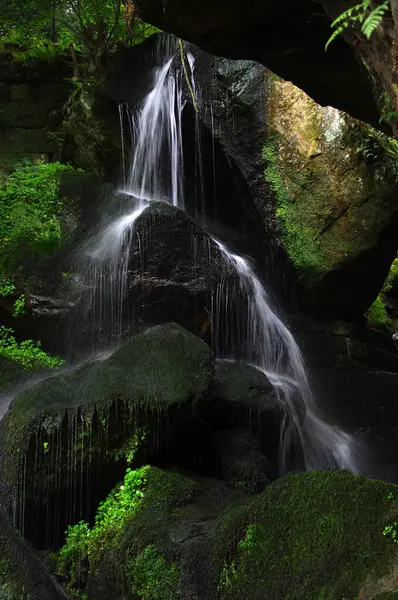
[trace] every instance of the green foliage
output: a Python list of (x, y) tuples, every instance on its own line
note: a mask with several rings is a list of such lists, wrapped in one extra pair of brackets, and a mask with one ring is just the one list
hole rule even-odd
[(129, 566), (131, 586), (132, 592), (138, 596), (141, 600), (177, 600), (179, 583), (179, 569), (176, 563), (169, 564), (162, 555), (161, 556), (153, 545), (147, 547), (132, 560)]
[(393, 522), (393, 523), (386, 525), (383, 530), (382, 534), (392, 541), (393, 543), (397, 543), (398, 545), (398, 524), (397, 522)]
[(24, 163), (13, 173), (9, 176), (4, 185), (0, 190), (0, 277), (6, 287), (11, 286), (14, 273), (21, 268), (23, 261), (33, 255), (51, 252), (59, 246), (61, 239), (61, 230), (57, 215), (61, 207), (61, 203), (59, 195), (59, 182), (61, 173), (67, 171), (73, 171), (72, 167), (56, 163), (40, 163), (35, 165), (28, 163)]
[[(140, 42), (159, 30), (139, 20), (132, 0), (78, 0), (17, 0), (13, 5), (13, 9), (0, 24), (0, 36), (4, 50), (11, 47), (15, 59), (25, 61), (30, 58), (43, 59), (50, 59), (70, 49), (76, 77), (80, 78), (82, 66), (85, 76), (93, 71), (101, 72), (106, 64), (108, 56), (115, 49), (118, 42), (124, 42), (132, 45)], [(75, 50), (79, 53), (79, 65), (76, 60)]]
[(372, 0), (365, 0), (355, 5), (342, 13), (332, 22), (331, 26), (334, 31), (327, 42), (325, 47), (326, 51), (330, 43), (346, 30), (353, 25), (360, 24), (362, 32), (368, 40), (380, 24), (390, 9), (390, 0), (385, 0), (373, 8)]
[[(297, 205), (292, 198), (284, 182), (278, 163), (278, 155), (274, 142), (270, 140), (264, 145), (262, 156), (266, 163), (264, 174), (270, 188), (275, 195), (276, 203), (276, 214), (284, 234), (284, 241), (289, 254), (297, 269), (300, 276), (312, 276), (323, 269), (323, 263), (321, 254), (318, 250), (318, 242), (314, 238), (315, 234), (307, 220), (303, 221), (297, 209)], [(297, 186), (303, 189), (308, 185), (310, 174), (296, 174)]]
[[(123, 482), (117, 486), (99, 506), (93, 528), (83, 521), (73, 526), (69, 526), (66, 535), (65, 545), (61, 548), (56, 557), (59, 569), (66, 572), (68, 576), (70, 589), (81, 588), (81, 583), (79, 579), (79, 565), (82, 559), (88, 558), (90, 568), (95, 569), (103, 546), (108, 543), (112, 544), (123, 531), (126, 521), (133, 515), (144, 495), (146, 480), (146, 473), (149, 467), (143, 467), (137, 470), (127, 469)], [(79, 596), (84, 597), (83, 589)]]
[(384, 329), (391, 329), (392, 325), (391, 320), (386, 311), (381, 295), (378, 295), (376, 299), (370, 307), (366, 313), (366, 317), (369, 324), (375, 328)]
[(15, 292), (15, 286), (12, 282), (0, 277), (0, 297), (5, 297), (11, 295)]
[(23, 293), (20, 297), (15, 300), (13, 307), (13, 315), (14, 317), (18, 317), (23, 315), (26, 314), (25, 297)]
[(379, 123), (383, 122), (389, 123), (398, 117), (398, 113), (395, 108), (391, 99), (387, 92), (383, 92), (378, 99), (381, 101), (382, 107), (381, 111), (381, 115), (379, 119)]
[(382, 290), (383, 293), (387, 293), (391, 291), (395, 283), (398, 282), (398, 258), (396, 258), (391, 265), (389, 273), (384, 283)]
[(51, 356), (42, 350), (40, 341), (26, 340), (18, 343), (15, 337), (13, 329), (0, 326), (0, 356), (8, 358), (28, 369), (45, 367), (50, 368), (58, 368), (64, 361), (60, 358), (55, 356)]

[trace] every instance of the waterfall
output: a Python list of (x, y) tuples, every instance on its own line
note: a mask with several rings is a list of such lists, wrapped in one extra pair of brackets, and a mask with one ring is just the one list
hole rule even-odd
[[(75, 268), (79, 281), (85, 290), (79, 305), (79, 313), (72, 327), (72, 340), (79, 330), (91, 327), (92, 354), (117, 347), (123, 338), (125, 321), (130, 317), (126, 312), (125, 299), (131, 243), (135, 222), (151, 200), (156, 200), (170, 203), (183, 209), (183, 169), (181, 116), (183, 111), (181, 65), (175, 60), (177, 48), (174, 38), (170, 36), (166, 49), (167, 59), (161, 66), (154, 69), (152, 89), (144, 99), (137, 115), (133, 115), (127, 105), (119, 105), (119, 117), (121, 131), (123, 190), (125, 197), (125, 212), (106, 225), (79, 248)], [(131, 167), (127, 178), (125, 142), (124, 114), (128, 120), (132, 149)], [(189, 66), (193, 69), (193, 57), (189, 57)], [(170, 157), (169, 163), (164, 159)]]
[[(151, 201), (164, 201), (184, 210), (184, 187), (182, 141), (182, 111), (184, 106), (182, 88), (182, 71), (173, 46), (161, 66), (154, 69), (152, 89), (143, 102), (136, 116), (131, 115), (128, 107), (124, 106), (132, 136), (132, 155), (130, 172), (123, 191), (127, 194), (129, 207), (125, 214), (118, 216), (85, 244), (80, 253), (84, 257), (80, 264), (80, 276), (91, 291), (89, 306), (92, 313), (91, 319), (95, 328), (103, 330), (118, 344), (123, 334), (124, 307), (132, 233), (135, 221)], [(236, 306), (243, 298), (245, 318), (239, 320), (234, 334), (230, 335), (224, 330), (224, 347), (213, 347), (218, 358), (245, 360), (265, 374), (284, 408), (285, 415), (280, 432), (280, 471), (284, 472), (294, 449), (298, 446), (304, 468), (308, 470), (320, 468), (347, 468), (356, 471), (353, 440), (348, 434), (329, 424), (321, 417), (310, 386), (303, 357), (293, 335), (273, 310), (264, 285), (246, 259), (229, 251), (223, 242), (214, 239), (228, 264), (237, 273), (238, 289), (231, 290), (221, 281), (214, 295), (212, 315), (214, 328), (220, 330), (224, 321), (233, 329), (234, 323), (227, 322), (230, 315), (236, 310)], [(189, 54), (188, 61), (193, 90), (195, 90), (193, 56)], [(123, 145), (123, 168), (125, 173), (125, 151)], [(123, 136), (123, 108), (120, 115)]]
[[(133, 142), (134, 152), (126, 191), (141, 200), (163, 200), (183, 209), (183, 170), (181, 118), (183, 105), (182, 98), (182, 80), (181, 73), (174, 63), (174, 56), (167, 60), (164, 66), (155, 70), (153, 88), (146, 98), (134, 122), (133, 130), (135, 134)], [(165, 156), (170, 156), (170, 163), (166, 165)]]
[[(264, 373), (272, 384), (277, 395), (285, 408), (285, 418), (281, 428), (280, 445), (280, 472), (285, 472), (294, 441), (299, 440), (306, 470), (333, 468), (348, 468), (353, 471), (357, 471), (354, 443), (350, 435), (327, 423), (320, 416), (309, 382), (303, 357), (298, 345), (290, 331), (272, 309), (264, 286), (246, 259), (229, 251), (223, 243), (213, 238), (229, 263), (233, 266), (239, 277), (239, 292), (246, 302), (245, 307), (247, 312), (244, 336), (238, 336), (234, 358), (245, 360)], [(231, 314), (234, 305), (240, 302), (235, 293), (226, 295), (222, 281), (216, 293), (223, 297), (216, 300), (216, 306), (223, 306), (224, 311)]]

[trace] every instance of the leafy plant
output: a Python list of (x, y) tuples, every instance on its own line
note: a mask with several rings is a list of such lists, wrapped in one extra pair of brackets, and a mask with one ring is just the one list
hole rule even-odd
[(15, 300), (13, 307), (13, 315), (14, 317), (18, 317), (23, 315), (26, 314), (25, 297), (23, 293), (20, 297)]
[(133, 0), (57, 0), (16, 0), (13, 4), (13, 10), (4, 10), (5, 17), (0, 24), (0, 37), (4, 49), (11, 48), (15, 59), (25, 61), (30, 58), (50, 59), (66, 51), (70, 53), (75, 79), (82, 78), (82, 66), (86, 76), (94, 71), (98, 74), (102, 72), (110, 55), (116, 48), (118, 41), (132, 45), (138, 43), (158, 30), (139, 19)]
[(23, 163), (9, 176), (4, 185), (0, 190), (0, 279), (3, 283), (3, 291), (11, 288), (13, 284), (14, 274), (21, 266), (24, 260), (35, 254), (51, 252), (61, 243), (61, 228), (57, 216), (61, 206), (61, 201), (59, 195), (59, 182), (61, 173), (67, 171), (73, 171), (72, 167), (58, 163), (41, 163), (37, 164)]
[(372, 0), (365, 0), (353, 6), (342, 13), (332, 22), (331, 27), (334, 30), (327, 42), (325, 48), (327, 50), (332, 41), (336, 39), (341, 34), (350, 27), (357, 24), (360, 24), (362, 32), (368, 40), (380, 24), (390, 9), (390, 0), (385, 0), (379, 4), (373, 7)]
[(394, 522), (390, 524), (385, 526), (383, 530), (382, 534), (392, 541), (394, 543), (398, 543), (398, 522)]
[(13, 329), (4, 326), (0, 326), (0, 355), (13, 360), (20, 364), (24, 367), (30, 369), (43, 367), (52, 368), (57, 368), (65, 362), (60, 357), (48, 355), (41, 347), (41, 342), (29, 339), (18, 343), (15, 337), (15, 333)]
[(0, 277), (0, 297), (5, 297), (11, 295), (15, 292), (15, 286), (12, 282), (7, 280)]
[(392, 101), (389, 95), (385, 92), (380, 95), (379, 98), (382, 104), (381, 115), (379, 119), (379, 123), (383, 122), (389, 123), (398, 117), (398, 113), (395, 109)]
[[(68, 527), (65, 544), (59, 551), (56, 556), (58, 568), (68, 574), (70, 589), (82, 588), (85, 583), (80, 581), (79, 568), (79, 563), (87, 557), (90, 567), (94, 565), (104, 544), (113, 542), (122, 531), (126, 521), (136, 510), (145, 493), (146, 476), (147, 466), (136, 470), (127, 469), (123, 482), (117, 486), (99, 506), (94, 525), (91, 529), (88, 524), (82, 521), (75, 525)], [(80, 598), (84, 598), (84, 591), (80, 593)]]

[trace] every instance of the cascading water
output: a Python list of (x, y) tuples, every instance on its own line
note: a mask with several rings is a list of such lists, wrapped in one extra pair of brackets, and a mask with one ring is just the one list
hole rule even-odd
[[(86, 242), (79, 250), (76, 270), (85, 289), (79, 308), (78, 323), (74, 324), (72, 337), (76, 336), (76, 331), (91, 324), (92, 353), (117, 347), (120, 343), (124, 332), (126, 287), (132, 236), (135, 222), (151, 200), (168, 202), (183, 209), (183, 173), (181, 116), (183, 107), (181, 66), (174, 60), (178, 49), (174, 39), (170, 37), (165, 47), (168, 58), (161, 66), (154, 69), (152, 89), (144, 100), (136, 116), (130, 114), (130, 108), (124, 104), (119, 106), (122, 142), (123, 191), (125, 195), (125, 213), (114, 220)], [(129, 176), (126, 176), (126, 158), (124, 142), (124, 113), (128, 121), (133, 151)], [(170, 157), (170, 164), (165, 160), (165, 156)], [(192, 58), (188, 63), (193, 68)]]
[[(326, 422), (320, 417), (309, 382), (302, 354), (292, 334), (272, 309), (264, 286), (247, 260), (241, 256), (232, 253), (219, 240), (214, 240), (224, 255), (226, 260), (233, 266), (239, 277), (239, 294), (245, 298), (247, 314), (243, 337), (234, 344), (235, 348), (234, 358), (246, 360), (265, 374), (274, 387), (275, 392), (285, 408), (285, 419), (282, 426), (280, 444), (280, 472), (285, 471), (290, 452), (295, 441), (299, 440), (305, 469), (348, 468), (356, 472), (355, 448), (351, 436)], [(223, 306), (223, 310), (232, 313), (234, 304), (237, 303), (237, 294), (231, 293), (227, 296), (222, 282), (216, 293), (215, 306)], [(216, 297), (222, 295), (221, 300)]]
[[(116, 345), (122, 338), (123, 308), (127, 282), (130, 249), (134, 223), (151, 201), (164, 201), (184, 210), (182, 138), (182, 118), (183, 102), (181, 65), (175, 60), (176, 46), (167, 55), (162, 66), (155, 69), (153, 90), (146, 97), (136, 117), (129, 120), (133, 149), (130, 174), (123, 189), (135, 205), (108, 225), (84, 246), (81, 277), (90, 286), (92, 319), (95, 326), (112, 333)], [(236, 254), (231, 253), (223, 243), (214, 239), (226, 261), (237, 274), (239, 290), (231, 291), (221, 282), (215, 294), (212, 315), (214, 328), (220, 330), (225, 317), (233, 313), (237, 295), (244, 300), (246, 318), (239, 321), (239, 332), (230, 348), (214, 349), (219, 358), (239, 359), (249, 362), (266, 375), (285, 409), (285, 417), (281, 431), (280, 454), (280, 471), (285, 470), (288, 458), (294, 445), (299, 446), (303, 460), (300, 466), (306, 469), (325, 468), (349, 468), (356, 472), (353, 441), (350, 436), (322, 420), (315, 403), (300, 350), (292, 334), (271, 308), (264, 286), (247, 260)], [(189, 56), (188, 62), (192, 79), (192, 89), (195, 90), (193, 57)], [(123, 124), (123, 108), (120, 113)], [(123, 146), (123, 166), (125, 161)]]

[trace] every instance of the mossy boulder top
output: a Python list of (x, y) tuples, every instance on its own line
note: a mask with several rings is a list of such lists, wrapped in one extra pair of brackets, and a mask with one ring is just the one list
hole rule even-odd
[(9, 411), (1, 425), (3, 439), (9, 452), (20, 451), (26, 448), (27, 440), (40, 425), (49, 431), (59, 426), (66, 414), (79, 413), (89, 418), (96, 410), (98, 414), (106, 413), (115, 401), (123, 402), (137, 417), (139, 413), (165, 413), (173, 407), (178, 407), (188, 402), (195, 403), (205, 396), (213, 378), (213, 366), (211, 350), (202, 340), (175, 324), (164, 324), (150, 329), (133, 337), (131, 341), (111, 354), (108, 358), (92, 361), (72, 371), (56, 375), (38, 384), (15, 398), (11, 404)]
[[(88, 600), (105, 600), (111, 596), (116, 600), (122, 597), (127, 582), (134, 591), (147, 583), (149, 590), (159, 580), (167, 582), (171, 564), (178, 574), (171, 595), (155, 596), (161, 598), (194, 597), (200, 600), (215, 598), (222, 600), (324, 600), (394, 598), (390, 593), (398, 587), (397, 564), (398, 546), (388, 532), (391, 525), (394, 532), (398, 515), (398, 486), (352, 474), (346, 471), (301, 473), (289, 474), (266, 488), (264, 492), (251, 498), (225, 498), (220, 502), (213, 499), (223, 497), (218, 486), (220, 482), (198, 478), (193, 481), (179, 474), (146, 467), (143, 497), (128, 519), (118, 538), (103, 547), (102, 553), (89, 556), (90, 567)], [(148, 549), (165, 568), (156, 573), (151, 569), (130, 569)], [(129, 598), (142, 597), (133, 593)]]

